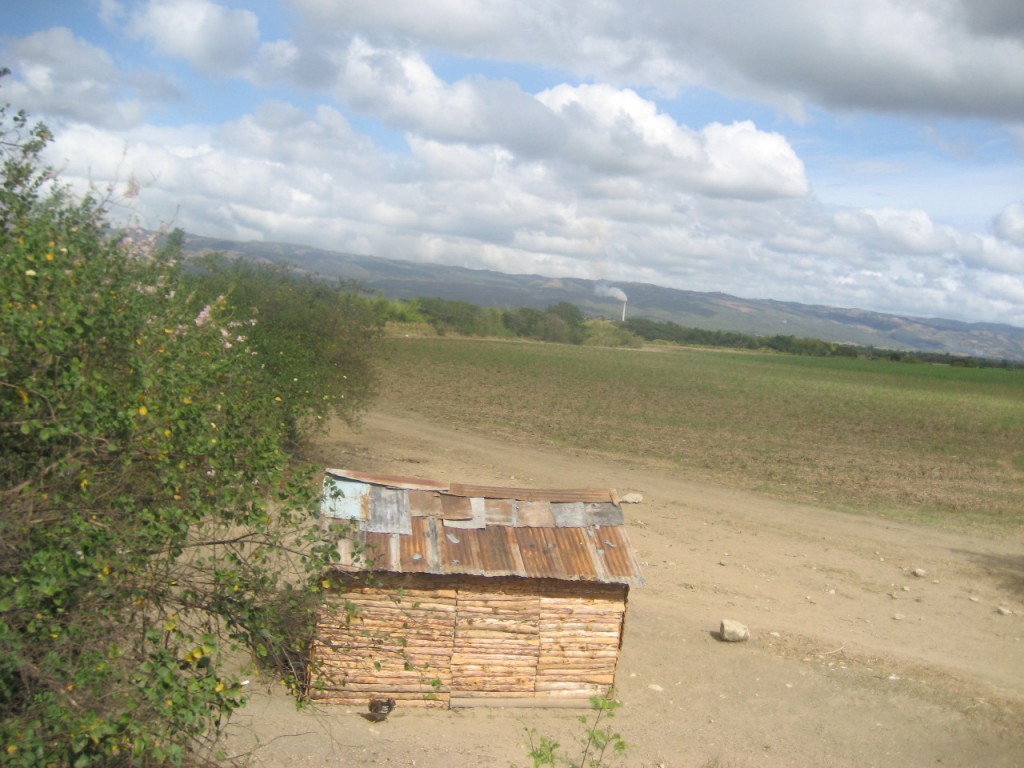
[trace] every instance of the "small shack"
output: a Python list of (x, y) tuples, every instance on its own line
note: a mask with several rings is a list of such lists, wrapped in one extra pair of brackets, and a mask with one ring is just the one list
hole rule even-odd
[(324, 518), (352, 525), (352, 533), (340, 546), (340, 562), (325, 575), (330, 597), (319, 617), (312, 653), (310, 696), (325, 703), (364, 705), (372, 697), (393, 697), (404, 706), (580, 706), (613, 687), (630, 587), (644, 583), (638, 562), (628, 539), (619, 500), (613, 490), (545, 490), (460, 484), (332, 469), (327, 471), (322, 507)]

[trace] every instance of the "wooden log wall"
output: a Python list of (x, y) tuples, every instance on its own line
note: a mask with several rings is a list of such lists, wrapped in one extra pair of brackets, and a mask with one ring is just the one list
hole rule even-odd
[[(492, 701), (535, 700), (556, 703), (607, 693), (614, 680), (626, 604), (626, 586), (525, 579), (394, 574), (382, 576), (378, 586), (363, 586), (353, 583), (338, 591), (319, 617), (319, 631), (312, 650), (313, 669), (319, 671), (309, 693), (320, 702), (364, 706), (372, 697), (391, 696), (405, 706), (448, 706), (454, 697), (462, 704)], [(346, 622), (345, 601), (358, 606), (358, 615)]]
[[(441, 581), (405, 577), (400, 585), (391, 583), (369, 586), (350, 583), (333, 595), (318, 617), (318, 632), (312, 648), (312, 669), (317, 678), (310, 681), (310, 697), (321, 702), (365, 707), (371, 697), (393, 697), (403, 705), (448, 707), (451, 680), (451, 654), (456, 605), (456, 591)], [(348, 620), (345, 608), (346, 601), (356, 605), (357, 615)]]
[(452, 661), (452, 689), (460, 696), (506, 695), (512, 693), (528, 693), (534, 690), (539, 649), (539, 596), (528, 587), (529, 582), (524, 580), (495, 579), (490, 581), (468, 581), (459, 587)]

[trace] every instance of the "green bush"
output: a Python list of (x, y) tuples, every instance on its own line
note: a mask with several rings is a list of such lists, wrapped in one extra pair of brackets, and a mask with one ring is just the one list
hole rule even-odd
[(587, 321), (585, 325), (586, 333), (583, 344), (587, 346), (617, 347), (640, 348), (643, 342), (638, 336), (618, 323), (599, 318), (595, 318)]
[[(281, 284), (266, 301), (241, 301), (239, 291), (206, 301), (200, 276), (184, 276), (177, 262), (180, 233), (158, 248), (156, 237), (117, 236), (108, 226), (101, 199), (75, 200), (38, 161), (50, 132), (0, 109), (0, 475), (0, 753), (6, 766), (160, 765), (190, 762), (211, 744), (226, 716), (244, 703), (244, 691), (225, 654), (246, 648), (296, 688), (302, 685), (302, 649), (315, 593), (314, 577), (337, 550), (315, 522), (316, 484), (289, 461), (288, 446), (302, 428), (332, 409), (352, 418), (370, 392), (369, 360), (376, 326), (362, 306), (331, 291)], [(319, 316), (336, 321), (310, 336), (298, 318), (312, 290)]]
[(590, 703), (596, 714), (592, 723), (585, 715), (577, 718), (584, 728), (578, 740), (579, 757), (564, 752), (560, 743), (547, 736), (539, 736), (533, 728), (527, 730), (530, 746), (528, 754), (532, 761), (533, 768), (604, 768), (608, 768), (621, 762), (629, 745), (613, 727), (607, 722), (623, 704), (614, 697), (614, 690), (603, 696), (591, 696)]
[(337, 416), (353, 423), (372, 397), (374, 384), (373, 361), (386, 319), (384, 306), (340, 285), (292, 273), (281, 268), (233, 262), (217, 255), (204, 258), (190, 270), (191, 301), (194, 311), (201, 311), (202, 304), (214, 306), (238, 332), (224, 333), (225, 345), (244, 339), (261, 375), (274, 390), (275, 412), (291, 443), (326, 423), (328, 416)]

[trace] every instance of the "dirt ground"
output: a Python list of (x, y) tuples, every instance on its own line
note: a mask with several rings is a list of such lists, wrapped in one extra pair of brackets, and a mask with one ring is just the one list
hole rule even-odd
[[(621, 765), (711, 768), (760, 766), (907, 767), (922, 766), (1024, 766), (1024, 536), (985, 537), (843, 514), (693, 482), (664, 466), (500, 441), (399, 415), (374, 412), (357, 432), (338, 424), (322, 442), (322, 458), (328, 466), (405, 474), (443, 480), (539, 487), (608, 487), (642, 494), (643, 502), (623, 507), (649, 585), (631, 591), (616, 687), (623, 705), (612, 722), (630, 746)], [(529, 765), (527, 728), (558, 740), (571, 756), (580, 733), (579, 711), (541, 709), (397, 710), (385, 723), (371, 724), (347, 707), (298, 712), (285, 694), (253, 679), (253, 701), (234, 719), (226, 745), (232, 754), (250, 752), (255, 766), (415, 766), (422, 768)], [(722, 618), (747, 624), (751, 641), (732, 645), (715, 639)]]

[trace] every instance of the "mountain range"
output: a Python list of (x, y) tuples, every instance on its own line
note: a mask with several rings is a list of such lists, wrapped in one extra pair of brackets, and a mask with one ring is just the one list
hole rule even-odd
[(936, 352), (1018, 362), (1024, 361), (1024, 328), (999, 323), (971, 323), (946, 319), (910, 317), (862, 310), (759, 299), (747, 299), (724, 294), (667, 288), (645, 283), (615, 282), (504, 273), (489, 270), (420, 263), (324, 250), (293, 244), (269, 242), (244, 242), (187, 235), (184, 248), (187, 257), (215, 251), (225, 256), (284, 266), (310, 275), (356, 282), (363, 290), (393, 299), (432, 297), (469, 302), (479, 306), (505, 308), (529, 307), (541, 310), (563, 301), (574, 304), (588, 316), (601, 316), (617, 320), (624, 316), (674, 322), (682, 326), (769, 336), (781, 334), (877, 348)]

